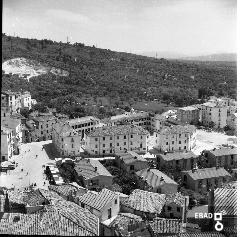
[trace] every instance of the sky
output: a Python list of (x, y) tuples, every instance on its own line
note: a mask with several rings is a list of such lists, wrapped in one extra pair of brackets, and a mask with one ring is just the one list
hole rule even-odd
[(135, 53), (153, 51), (172, 52), (189, 56), (210, 54), (215, 53), (229, 53), (236, 52), (237, 48), (237, 0), (3, 0), (3, 32), (9, 35), (16, 35), (20, 37), (52, 40), (66, 42), (68, 38), (71, 43), (78, 42), (99, 47), (118, 51)]

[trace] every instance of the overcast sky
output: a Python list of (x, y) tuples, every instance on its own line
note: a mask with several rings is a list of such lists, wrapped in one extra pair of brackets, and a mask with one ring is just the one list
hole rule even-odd
[(133, 52), (150, 51), (166, 51), (189, 55), (201, 55), (211, 53), (232, 52), (236, 52), (236, 34), (237, 24), (236, 20), (237, 10), (237, 0), (3, 0), (3, 32), (11, 35), (15, 34), (21, 37), (34, 38), (40, 39), (44, 38), (66, 42), (68, 36), (71, 42), (82, 42), (88, 45), (96, 45), (101, 48), (107, 48), (112, 50)]

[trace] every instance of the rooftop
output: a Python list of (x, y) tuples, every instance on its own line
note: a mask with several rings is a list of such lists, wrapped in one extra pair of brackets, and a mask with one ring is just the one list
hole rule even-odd
[(48, 189), (54, 191), (60, 195), (68, 196), (74, 194), (74, 193), (78, 193), (79, 195), (80, 191), (83, 195), (84, 194), (87, 192), (84, 188), (80, 189), (79, 189), (76, 187), (72, 185), (64, 184), (66, 185), (51, 185), (47, 188), (50, 188)]
[(218, 188), (214, 190), (214, 211), (217, 212), (222, 212), (224, 216), (225, 215), (237, 215), (237, 189), (225, 188)]
[(177, 133), (175, 134), (187, 133), (191, 133), (196, 132), (196, 127), (193, 125), (184, 125), (186, 126), (178, 125), (174, 125), (171, 127), (163, 127), (161, 131), (160, 132), (161, 135), (166, 135), (173, 134)]
[(93, 137), (106, 136), (123, 135), (131, 134), (144, 135), (148, 135), (149, 133), (148, 131), (139, 126), (127, 125), (119, 125), (121, 126), (103, 127), (96, 128), (88, 133), (87, 132), (87, 136)]
[(156, 169), (144, 169), (137, 172), (136, 171), (136, 175), (142, 178), (142, 179), (147, 181), (148, 185), (154, 188), (159, 186), (165, 183), (172, 184), (178, 185), (177, 184), (177, 183), (165, 174), (162, 172)]
[(179, 108), (179, 110), (189, 111), (198, 110), (198, 108), (192, 106), (189, 106), (185, 107)]
[(70, 126), (81, 123), (86, 123), (94, 121), (99, 121), (99, 119), (95, 117), (91, 116), (87, 116), (85, 117), (78, 118), (67, 120), (67, 121), (70, 125)]
[(219, 156), (232, 155), (237, 155), (237, 148), (235, 147), (229, 148), (231, 147), (222, 147), (218, 149), (216, 148), (210, 151), (209, 152), (215, 156)]
[(79, 176), (83, 176), (85, 180), (86, 179), (91, 179), (100, 175), (104, 176), (108, 176), (112, 177), (112, 176), (109, 172), (99, 161), (94, 159), (95, 158), (89, 159), (83, 159), (76, 162), (75, 161), (75, 166), (74, 168), (78, 174)]
[(188, 174), (193, 180), (210, 179), (208, 178), (221, 177), (227, 176), (231, 177), (231, 176), (225, 169), (221, 167), (219, 168), (214, 167), (212, 168), (198, 169), (193, 172), (192, 170), (190, 171), (183, 171), (181, 172)]
[(129, 196), (129, 197), (122, 201), (122, 204), (133, 209), (143, 212), (150, 213), (156, 213), (160, 214), (162, 211), (163, 206), (164, 206), (166, 201), (165, 199), (166, 195), (165, 194), (161, 194), (145, 191), (139, 189), (135, 189)]
[(68, 235), (83, 236), (93, 236), (98, 234), (98, 218), (96, 217), (88, 211), (83, 209), (77, 205), (71, 202), (63, 201), (65, 202), (59, 202), (52, 206), (45, 206), (44, 209), (34, 214), (7, 213), (7, 215), (4, 215), (0, 222), (0, 234), (9, 234), (13, 235), (17, 234), (26, 235), (63, 235), (70, 236)]
[(136, 152), (130, 151), (125, 152), (127, 153), (116, 153), (116, 155), (120, 157), (120, 158), (125, 164), (129, 165), (137, 161), (147, 162), (147, 160), (140, 155), (139, 156)]
[(183, 196), (179, 191), (178, 193), (168, 194), (166, 194), (166, 204), (174, 203), (178, 205), (183, 206), (185, 202), (185, 196)]
[(187, 151), (189, 152), (176, 152), (163, 154), (159, 154), (159, 156), (160, 156), (166, 161), (178, 160), (185, 159), (197, 158), (197, 154), (196, 156), (192, 151)]
[(89, 206), (97, 210), (100, 210), (106, 205), (114, 199), (118, 198), (118, 195), (116, 194), (112, 191), (105, 188), (100, 192), (98, 193), (91, 191), (88, 192), (82, 196), (79, 197), (79, 202), (84, 203), (84, 204)]
[(32, 190), (34, 191), (27, 192), (27, 197), (26, 195), (23, 199), (25, 203), (29, 206), (35, 206), (47, 204), (48, 200), (41, 194), (39, 190)]
[(177, 234), (181, 232), (181, 220), (179, 219), (173, 219), (159, 218), (155, 218), (154, 220), (149, 222), (150, 226), (151, 229), (154, 234), (158, 234), (167, 233), (171, 234), (172, 233)]

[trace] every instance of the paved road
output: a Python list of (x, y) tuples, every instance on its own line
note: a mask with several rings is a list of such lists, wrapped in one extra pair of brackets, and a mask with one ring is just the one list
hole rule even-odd
[[(44, 168), (42, 166), (47, 164), (49, 162), (53, 162), (53, 160), (50, 160), (46, 152), (43, 148), (43, 145), (51, 143), (53, 141), (44, 141), (42, 142), (36, 142), (32, 143), (22, 144), (20, 148), (20, 154), (12, 157), (11, 161), (15, 161), (19, 165), (14, 170), (8, 171), (8, 174), (2, 173), (0, 175), (0, 186), (2, 187), (13, 188), (15, 185), (15, 189), (28, 187), (31, 183), (32, 184), (36, 183), (38, 188), (42, 188), (47, 189), (49, 184), (47, 180), (45, 180), (45, 176), (43, 173)], [(44, 186), (44, 182), (46, 183)], [(36, 157), (37, 154), (37, 159)]]

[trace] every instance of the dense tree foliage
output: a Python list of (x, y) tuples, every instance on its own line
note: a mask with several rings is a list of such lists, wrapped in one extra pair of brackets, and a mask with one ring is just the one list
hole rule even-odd
[(168, 103), (172, 103), (177, 106), (183, 106), (195, 103), (200, 99), (210, 95), (225, 95), (235, 98), (237, 85), (236, 74), (236, 64), (229, 62), (224, 63), (212, 62), (204, 63), (175, 61), (171, 61), (146, 57), (127, 53), (115, 52), (105, 49), (99, 49), (95, 47), (84, 46), (82, 43), (68, 44), (47, 40), (25, 39), (17, 37), (12, 37), (2, 34), (2, 61), (18, 57), (23, 57), (28, 59), (35, 60), (43, 65), (58, 68), (69, 72), (69, 76), (57, 76), (51, 73), (31, 78), (29, 82), (17, 76), (2, 74), (2, 85), (3, 89), (21, 90), (29, 90), (34, 98), (38, 101), (49, 107), (57, 107), (59, 111), (70, 113), (72, 117), (85, 115), (86, 113), (97, 114), (104, 116), (111, 112), (103, 109), (99, 111), (94, 108), (90, 108), (88, 99), (92, 97), (96, 103), (98, 97), (108, 97), (113, 106), (124, 108), (132, 103), (140, 101), (151, 101), (155, 99)]

